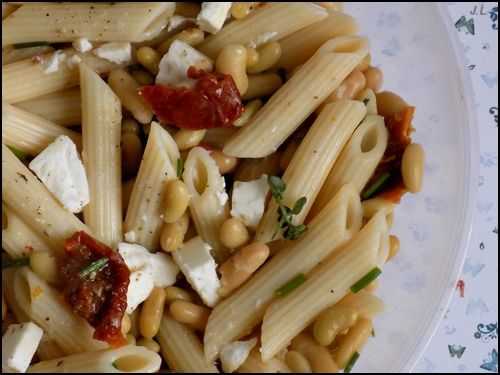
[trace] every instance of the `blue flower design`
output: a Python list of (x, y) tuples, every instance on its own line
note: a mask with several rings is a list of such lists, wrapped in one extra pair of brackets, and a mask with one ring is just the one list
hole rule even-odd
[(482, 324), (478, 324), (476, 332), (474, 333), (474, 337), (477, 339), (481, 339), (481, 341), (485, 342), (496, 339), (498, 336), (498, 324), (497, 322), (495, 323), (491, 323), (486, 325), (481, 323)]
[(493, 372), (498, 372), (498, 353), (496, 349), (493, 349), (491, 353), (489, 354), (488, 358), (489, 359), (483, 360), (483, 364), (479, 367), (482, 369)]

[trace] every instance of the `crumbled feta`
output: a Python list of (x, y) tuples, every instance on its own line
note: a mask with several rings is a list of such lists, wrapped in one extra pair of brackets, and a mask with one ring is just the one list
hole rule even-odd
[(79, 55), (74, 55), (70, 57), (66, 62), (68, 66), (69, 67), (71, 68), (79, 64), (82, 60)]
[(197, 22), (200, 28), (204, 31), (214, 34), (221, 30), (226, 20), (232, 6), (232, 2), (202, 2), (201, 10), (197, 17)]
[(54, 52), (48, 59), (45, 65), (44, 72), (46, 74), (48, 74), (56, 72), (59, 70), (59, 66), (66, 58), (66, 54), (61, 50), (57, 50), (59, 51)]
[(213, 62), (206, 56), (186, 43), (178, 40), (173, 42), (168, 51), (162, 58), (159, 64), (159, 71), (156, 78), (156, 83), (160, 84), (178, 86), (189, 86), (193, 85), (195, 81), (187, 77), (187, 72), (190, 66), (194, 66), (199, 69), (210, 71), (213, 69)]
[(65, 208), (74, 213), (80, 212), (89, 202), (89, 190), (87, 178), (84, 167), (80, 159), (75, 145), (71, 139), (66, 135), (62, 135), (57, 138), (30, 162), (29, 167), (38, 177), (44, 184), (47, 188)]
[(217, 275), (216, 268), (217, 266), (210, 252), (211, 247), (199, 237), (195, 237), (184, 244), (182, 248), (172, 253), (174, 259), (177, 264), (194, 290), (196, 290), (206, 305), (212, 307), (216, 304), (219, 299), (218, 290), (220, 287), (220, 282)]
[(142, 246), (135, 244), (130, 244), (122, 242), (118, 244), (118, 251), (131, 272), (129, 285), (127, 293), (127, 313), (133, 312), (139, 304), (146, 300), (154, 287), (166, 287), (174, 284), (179, 270), (178, 268), (168, 255), (163, 253), (152, 253)]
[(257, 343), (257, 338), (252, 339), (247, 341), (236, 341), (228, 344), (223, 347), (220, 354), (220, 358), (224, 373), (231, 373), (235, 371), (245, 362), (251, 351)]
[(262, 45), (272, 40), (277, 34), (277, 32), (265, 32), (267, 33), (260, 34), (253, 40), (246, 44), (250, 48), (257, 48)]
[(73, 47), (79, 52), (84, 53), (90, 51), (93, 47), (93, 46), (90, 41), (86, 38), (79, 38), (72, 42)]
[(135, 243), (137, 240), (137, 236), (136, 232), (132, 230), (125, 233), (124, 236), (125, 241), (129, 242), (130, 243)]
[(106, 43), (95, 49), (91, 52), (97, 56), (117, 64), (128, 63), (132, 60), (132, 50), (130, 42), (109, 42), (111, 43)]
[(175, 15), (170, 18), (168, 27), (167, 31), (169, 32), (175, 30), (188, 23), (195, 23), (196, 21), (195, 19), (191, 18), (184, 17), (179, 15)]
[(264, 213), (266, 196), (269, 190), (267, 179), (267, 175), (263, 175), (259, 179), (246, 182), (238, 181), (234, 183), (232, 195), (232, 203), (231, 216), (239, 219), (247, 226), (251, 228), (256, 228), (258, 225)]
[(17, 372), (22, 373), (26, 372), (42, 338), (43, 334), (43, 330), (31, 321), (27, 323), (17, 324), (11, 324), (2, 337), (2, 372)]

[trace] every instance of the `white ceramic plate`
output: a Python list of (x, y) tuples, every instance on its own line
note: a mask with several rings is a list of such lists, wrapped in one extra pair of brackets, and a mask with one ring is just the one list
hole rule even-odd
[(417, 107), (414, 125), (417, 129), (413, 139), (424, 146), (426, 154), (424, 189), (419, 195), (407, 195), (396, 212), (393, 232), (401, 238), (401, 251), (394, 261), (387, 265), (382, 276), (380, 294), (388, 306), (386, 312), (375, 321), (376, 338), (369, 340), (353, 372), (409, 372), (424, 350), (446, 310), (464, 260), (470, 235), (472, 210), (476, 192), (478, 153), (476, 129), (469, 95), (472, 91), (468, 76), (464, 75), (462, 53), (451, 21), (444, 7), (433, 4), (391, 3), (346, 3), (346, 11), (356, 17), (361, 27), (361, 33), (370, 37), (373, 64), (382, 68), (385, 78), (384, 88), (400, 94), (410, 103)]

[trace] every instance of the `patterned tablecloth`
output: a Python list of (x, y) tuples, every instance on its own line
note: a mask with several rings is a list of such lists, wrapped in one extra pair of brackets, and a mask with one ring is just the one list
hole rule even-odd
[(414, 372), (498, 372), (498, 127), (498, 3), (449, 3), (448, 8), (457, 33), (464, 47), (467, 65), (462, 68), (470, 72), (474, 92), (470, 93), (474, 98), (480, 142), (480, 166), (479, 189), (471, 241), (464, 268), (454, 297), (445, 316), (429, 346), (416, 367)]

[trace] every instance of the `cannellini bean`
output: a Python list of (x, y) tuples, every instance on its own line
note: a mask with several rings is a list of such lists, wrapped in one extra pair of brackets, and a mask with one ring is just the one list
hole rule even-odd
[(402, 159), (401, 169), (403, 180), (405, 186), (410, 192), (415, 193), (419, 192), (422, 187), (423, 176), (424, 170), (424, 160), (425, 156), (424, 151), (421, 145), (417, 144), (409, 144), (406, 148), (403, 154)]
[(166, 288), (165, 287), (166, 301), (168, 303), (170, 303), (176, 300), (181, 300), (189, 302), (193, 302), (193, 298), (191, 294), (183, 289), (180, 288), (175, 286), (170, 286)]
[(236, 167), (238, 163), (238, 158), (224, 154), (222, 151), (216, 150), (211, 152), (210, 151), (210, 155), (214, 160), (217, 164), (219, 171), (222, 175), (232, 172)]
[(189, 227), (189, 216), (185, 212), (179, 220), (173, 223), (166, 223), (163, 228), (160, 238), (160, 245), (163, 251), (168, 252), (178, 250), (181, 246), (184, 240), (184, 238)]
[(187, 188), (185, 184), (180, 180), (177, 179), (168, 181), (165, 187), (164, 198), (164, 208), (165, 210), (163, 220), (167, 223), (173, 223), (179, 220), (184, 213), (185, 213), (190, 201), (190, 196)]
[(390, 116), (396, 113), (398, 113), (405, 109), (408, 105), (400, 96), (392, 92), (388, 91), (385, 91), (376, 93), (377, 105), (378, 114), (384, 117)]
[(389, 255), (387, 261), (388, 261), (394, 257), (399, 252), (400, 248), (400, 241), (398, 237), (393, 235), (390, 235), (389, 239), (390, 243), (389, 241), (390, 246), (389, 247)]
[(175, 300), (177, 301), (172, 302), (169, 309), (170, 313), (174, 319), (182, 323), (184, 323), (192, 327), (197, 330), (204, 330), (207, 323), (210, 312), (210, 310), (203, 306), (197, 305), (190, 302), (179, 300)]
[(231, 11), (231, 16), (235, 19), (239, 20), (245, 18), (252, 10), (252, 9), (256, 3), (254, 2), (236, 2), (232, 4)]
[(258, 61), (252, 66), (247, 68), (248, 73), (254, 74), (263, 72), (273, 67), (277, 63), (280, 58), (282, 53), (281, 46), (279, 42), (271, 42), (265, 44), (258, 49)]
[(283, 82), (281, 78), (278, 74), (274, 73), (259, 73), (261, 74), (248, 75), (248, 88), (243, 96), (243, 100), (249, 100), (253, 99), (272, 95), (276, 91), (281, 87)]
[(349, 307), (340, 305), (334, 305), (321, 313), (316, 319), (313, 326), (313, 331), (314, 337), (319, 344), (325, 346), (330, 345), (339, 333), (353, 326), (358, 318), (356, 311)]
[(154, 84), (154, 76), (150, 73), (140, 69), (136, 70), (133, 70), (131, 73), (132, 77), (136, 80), (138, 84), (142, 86)]
[(206, 129), (195, 130), (185, 129), (181, 129), (174, 134), (174, 139), (176, 142), (178, 147), (181, 151), (190, 149), (197, 146), (204, 138), (206, 133)]
[(366, 82), (365, 76), (359, 70), (354, 70), (334, 92), (327, 98), (325, 102), (330, 102), (339, 100), (344, 99), (351, 99), (355, 97), (365, 88)]
[(312, 373), (311, 367), (308, 361), (304, 355), (297, 351), (291, 350), (286, 353), (285, 362), (292, 372), (293, 373)]
[(355, 352), (360, 352), (362, 348), (370, 336), (373, 328), (371, 320), (365, 319), (359, 319), (356, 323), (345, 335), (340, 337), (336, 342), (336, 346), (332, 352), (333, 358), (340, 368), (345, 368), (345, 367), (352, 356)]
[(291, 349), (299, 352), (307, 358), (313, 372), (326, 373), (336, 373), (339, 369), (328, 350), (324, 347), (319, 345), (307, 334), (301, 333), (292, 340)]
[(121, 324), (121, 331), (125, 337), (129, 332), (130, 332), (132, 323), (131, 322), (130, 316), (128, 314), (124, 314)]
[(143, 46), (138, 49), (136, 53), (137, 61), (143, 66), (150, 72), (155, 76), (158, 72), (159, 63), (161, 59), (161, 55), (153, 48), (147, 46)]
[(177, 40), (181, 41), (193, 47), (194, 47), (203, 42), (204, 38), (204, 32), (198, 28), (189, 28), (182, 31), (163, 42), (157, 47), (159, 55), (162, 56), (169, 51), (168, 50), (173, 42)]
[(154, 340), (149, 338), (142, 338), (137, 341), (137, 346), (142, 346), (154, 352), (159, 353), (160, 349), (160, 345)]
[(222, 296), (227, 296), (232, 291), (244, 283), (265, 261), (269, 255), (269, 248), (264, 244), (257, 242), (251, 244), (244, 247), (238, 251), (222, 264), (219, 269), (221, 276), (221, 287), (218, 293)]
[(377, 92), (381, 89), (383, 82), (383, 75), (382, 71), (378, 68), (369, 66), (370, 67), (363, 72), (364, 75), (366, 80), (366, 87), (371, 89), (375, 92)]
[(160, 325), (166, 298), (165, 289), (156, 287), (151, 293), (144, 303), (141, 310), (139, 320), (139, 330), (142, 336), (148, 339), (152, 339), (158, 332)]
[(131, 177), (136, 175), (140, 165), (142, 158), (143, 150), (143, 146), (141, 141), (138, 135), (134, 133), (124, 133), (121, 138), (122, 164), (122, 173), (125, 178)]
[(259, 60), (259, 55), (258, 51), (254, 48), (246, 46), (247, 52), (247, 70), (252, 67), (256, 65)]
[(247, 59), (247, 50), (243, 45), (237, 44), (232, 44), (224, 47), (219, 54), (216, 60), (216, 70), (220, 73), (231, 75), (241, 95), (243, 96), (247, 90), (249, 85), (246, 71)]
[(247, 229), (241, 221), (236, 218), (230, 218), (225, 221), (221, 226), (220, 233), (220, 239), (223, 245), (230, 249), (234, 249), (239, 247), (247, 243), (250, 237)]
[(254, 99), (245, 105), (244, 111), (242, 115), (234, 122), (234, 126), (239, 127), (243, 126), (250, 121), (250, 120), (257, 112), (263, 105), (263, 102), (259, 99)]

